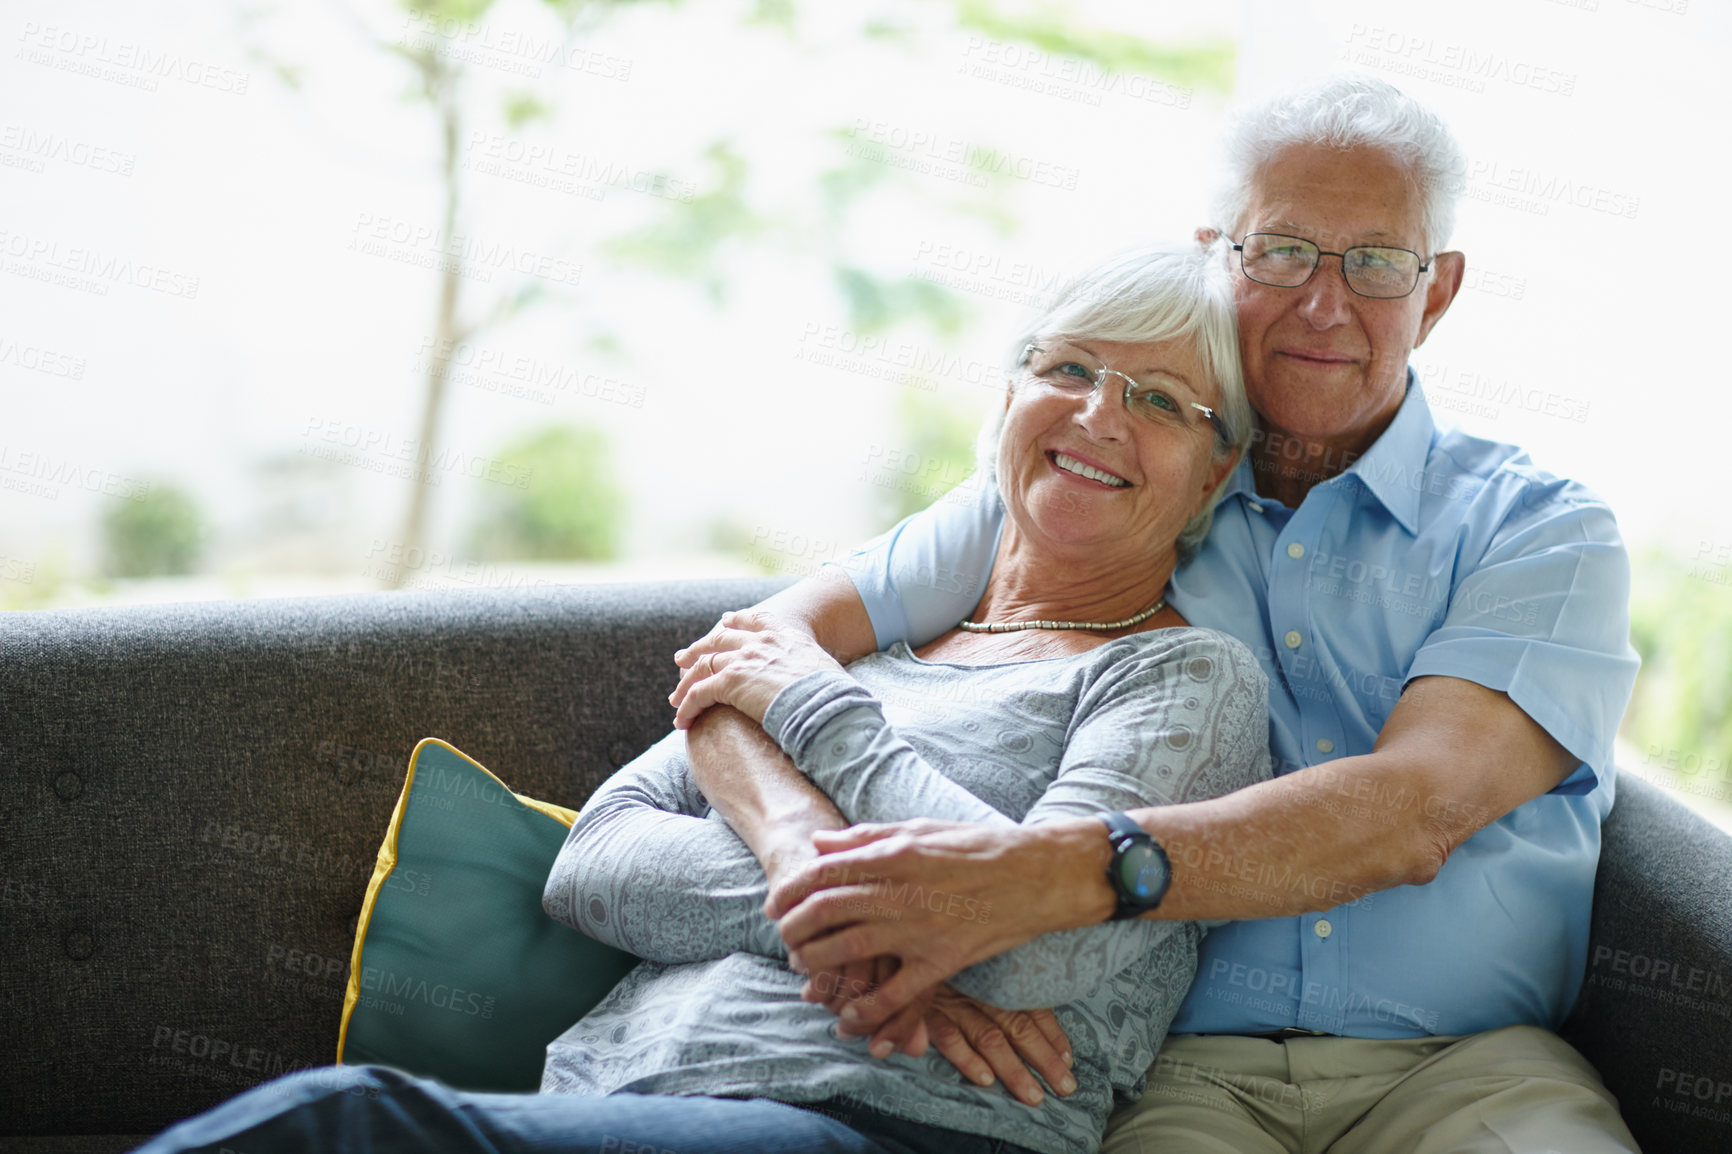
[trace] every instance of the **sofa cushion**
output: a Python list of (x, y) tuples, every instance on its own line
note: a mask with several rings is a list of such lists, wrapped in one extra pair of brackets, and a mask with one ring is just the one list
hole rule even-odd
[(361, 909), (339, 1036), (338, 1062), (393, 1066), (464, 1089), (493, 1092), (538, 1090), (546, 1045), (595, 1005), (639, 960), (549, 918), (540, 906), (547, 875), (577, 814), (568, 809), (522, 797), (476, 762), (437, 738), (417, 743)]

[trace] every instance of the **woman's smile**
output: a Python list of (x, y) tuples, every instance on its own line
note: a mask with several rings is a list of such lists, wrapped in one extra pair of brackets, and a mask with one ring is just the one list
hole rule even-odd
[(1076, 454), (1058, 450), (1049, 450), (1046, 455), (1056, 471), (1067, 477), (1092, 487), (1111, 490), (1129, 488), (1132, 482)]

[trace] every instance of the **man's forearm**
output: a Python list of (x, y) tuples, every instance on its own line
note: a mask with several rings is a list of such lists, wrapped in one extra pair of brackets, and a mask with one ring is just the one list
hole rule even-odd
[[(1174, 868), (1171, 888), (1151, 919), (1241, 920), (1294, 915), (1332, 908), (1380, 889), (1426, 881), (1439, 862), (1411, 819), (1424, 813), (1424, 799), (1391, 807), (1384, 822), (1330, 800), (1338, 790), (1357, 791), (1359, 781), (1389, 781), (1389, 767), (1363, 756), (1305, 770), (1215, 799), (1127, 811), (1166, 848)], [(991, 920), (967, 924), (970, 934), (959, 934), (947, 918), (935, 980), (1045, 934), (1096, 925), (1110, 918), (1117, 901), (1106, 875), (1112, 854), (1105, 824), (1093, 817), (1056, 819), (1014, 828), (974, 825), (909, 840), (884, 856), (871, 846), (837, 857), (831, 874), (847, 881), (872, 881), (883, 891), (905, 882), (940, 888), (993, 909)], [(834, 911), (783, 924), (784, 939), (803, 942), (814, 930), (838, 927)], [(905, 948), (919, 918), (901, 910), (891, 921), (887, 948)], [(804, 881), (771, 900), (785, 912), (800, 900)]]
[(1161, 842), (1173, 864), (1173, 883), (1155, 916), (1164, 919), (1257, 919), (1322, 911), (1400, 884), (1422, 884), (1433, 876), (1443, 857), (1421, 829), (1424, 815), (1385, 804), (1349, 801), (1353, 797), (1370, 798), (1379, 781), (1386, 786), (1392, 775), (1369, 755), (1297, 772), (1223, 797), (1179, 806), (1133, 811), (1130, 815)]
[(810, 840), (812, 831), (845, 828), (847, 824), (837, 807), (802, 774), (756, 722), (728, 706), (715, 706), (706, 711), (687, 733), (687, 754), (694, 779), (706, 798), (757, 857), (772, 880), (781, 865), (808, 860), (814, 853)]
[(1319, 912), (1398, 885), (1422, 885), (1432, 880), (1454, 850), (1481, 828), (1558, 785), (1578, 760), (1502, 693), (1450, 677), (1429, 677), (1411, 682), (1383, 728), (1372, 753), (1319, 764), (1208, 802), (1132, 814), (1166, 847), (1173, 860), (1174, 882), (1161, 917), (1246, 919)]

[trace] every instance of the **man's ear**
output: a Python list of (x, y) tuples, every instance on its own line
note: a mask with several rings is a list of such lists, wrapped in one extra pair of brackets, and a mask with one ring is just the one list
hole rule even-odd
[(1443, 316), (1461, 288), (1465, 271), (1465, 255), (1457, 251), (1439, 253), (1434, 257), (1432, 274), (1425, 291), (1425, 308), (1413, 347), (1422, 345), (1436, 322)]
[(1221, 235), (1220, 230), (1210, 226), (1204, 226), (1197, 229), (1194, 234), (1199, 247), (1206, 249), (1214, 243)]

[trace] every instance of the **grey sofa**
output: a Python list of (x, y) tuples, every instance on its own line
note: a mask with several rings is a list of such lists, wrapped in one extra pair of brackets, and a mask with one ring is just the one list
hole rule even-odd
[[(401, 594), (0, 615), (0, 1038), (8, 1067), (0, 1084), (0, 1151), (117, 1151), (278, 1071), (331, 1061), (357, 911), (410, 749), (421, 736), (442, 736), (528, 794), (575, 808), (609, 773), (667, 731), (674, 648), (707, 628), (721, 610), (759, 600), (780, 583), (747, 581)], [(1605, 836), (1586, 989), (1565, 1032), (1602, 1070), (1647, 1152), (1732, 1150), (1732, 841), (1643, 783), (1626, 778)]]

